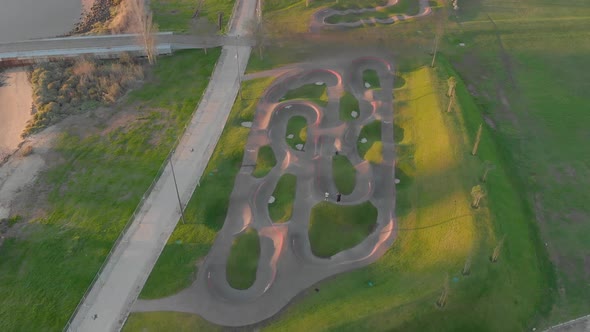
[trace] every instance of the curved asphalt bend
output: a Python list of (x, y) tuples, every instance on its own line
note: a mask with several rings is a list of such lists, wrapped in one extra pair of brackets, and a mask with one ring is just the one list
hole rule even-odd
[(331, 8), (327, 8), (321, 9), (314, 13), (309, 28), (310, 32), (318, 32), (323, 28), (353, 28), (363, 26), (367, 24), (392, 24), (396, 22), (424, 16), (430, 14), (432, 10), (429, 4), (429, 0), (416, 0), (420, 2), (420, 8), (418, 14), (414, 15), (401, 14), (393, 15), (384, 19), (374, 18), (363, 19), (353, 22), (327, 23), (326, 19), (332, 16), (338, 15), (339, 16), (350, 14), (359, 14), (367, 12), (373, 12), (384, 9), (388, 7), (395, 6), (399, 0), (389, 0), (386, 5), (372, 8), (351, 9), (345, 10), (338, 10)]
[[(381, 257), (393, 243), (395, 236), (394, 212), (395, 208), (393, 119), (392, 104), (393, 74), (389, 63), (381, 59), (366, 57), (329, 69), (295, 70), (280, 77), (265, 93), (259, 102), (244, 154), (243, 165), (255, 165), (260, 147), (269, 144), (275, 153), (277, 164), (264, 178), (252, 177), (253, 166), (243, 166), (236, 178), (225, 222), (205, 260), (199, 268), (197, 280), (187, 289), (173, 296), (156, 300), (138, 300), (132, 311), (175, 311), (195, 313), (216, 324), (235, 327), (253, 324), (269, 318), (286, 305), (297, 294), (329, 276), (365, 266)], [(335, 204), (336, 189), (332, 174), (332, 159), (337, 148), (357, 168), (356, 189), (349, 195), (343, 195), (341, 205), (352, 205), (370, 201), (378, 210), (377, 224), (373, 232), (360, 244), (326, 259), (313, 256), (308, 235), (309, 220), (312, 207), (323, 201), (325, 192), (331, 193), (329, 201)], [(226, 281), (226, 265), (234, 238), (249, 227), (256, 229), (260, 237), (261, 251), (255, 282), (248, 290), (235, 290)], [(297, 176), (296, 194), (291, 221), (281, 224), (273, 224), (268, 214), (268, 201), (282, 175), (288, 173)], [(361, 127), (375, 120), (382, 120), (383, 164), (373, 165), (361, 159), (356, 148)], [(279, 101), (288, 90), (322, 81), (327, 85), (329, 102), (325, 108), (311, 102), (299, 100)], [(288, 119), (298, 114), (306, 118), (308, 125), (307, 142), (303, 151), (294, 150), (286, 144), (286, 130)], [(359, 100), (360, 114), (354, 121), (344, 122), (339, 120), (339, 102), (344, 90), (349, 91)], [(365, 89), (361, 73), (366, 69), (375, 69), (379, 75), (381, 90)]]
[[(87, 296), (78, 308), (66, 330), (87, 332), (102, 331), (116, 331), (120, 329), (171, 233), (174, 229), (180, 217), (170, 164), (167, 164), (164, 172), (160, 177), (131, 224), (109, 258), (98, 279), (92, 286)], [(251, 47), (226, 45), (223, 49), (206, 91), (186, 131), (171, 158), (174, 164), (181, 201), (186, 205), (200, 178), (219, 138), (238, 92), (239, 80), (248, 63)], [(257, 0), (239, 0), (236, 5), (229, 36), (247, 35), (247, 25), (254, 17)]]

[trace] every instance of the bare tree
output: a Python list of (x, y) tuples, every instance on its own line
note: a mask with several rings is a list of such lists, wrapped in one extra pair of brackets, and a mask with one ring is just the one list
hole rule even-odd
[(488, 173), (492, 170), (495, 169), (495, 165), (489, 161), (485, 161), (484, 164), (484, 172), (481, 178), (481, 181), (485, 183), (487, 180)]
[(474, 157), (477, 153), (481, 138), (483, 126), (483, 124), (480, 124), (480, 125), (477, 132), (476, 137), (472, 151), (472, 155), (474, 155)]
[(139, 41), (142, 46), (150, 64), (154, 64), (156, 62), (157, 50), (156, 36), (158, 29), (157, 25), (153, 23), (153, 16), (151, 11), (146, 5), (145, 0), (128, 0), (126, 3), (128, 13), (132, 16), (130, 26), (131, 24), (130, 30), (139, 34)]
[(477, 186), (472, 187), (471, 193), (472, 197), (472, 201), (471, 206), (476, 209), (479, 208), (479, 205), (482, 198), (486, 196), (486, 194), (482, 187), (479, 185), (475, 185)]
[(491, 257), (490, 258), (491, 262), (495, 263), (498, 259), (502, 249), (505, 239), (505, 234), (500, 241), (499, 241), (494, 249)]
[[(445, 26), (444, 25), (445, 20), (446, 12), (447, 11), (443, 10), (443, 14), (439, 15), (436, 23), (435, 34), (432, 53), (433, 57), (432, 56), (431, 67), (433, 68), (435, 64), (436, 57), (441, 39), (444, 33)], [(447, 8), (446, 7), (443, 0), (443, 8)]]
[(255, 42), (259, 58), (262, 60), (263, 58), (263, 54), (267, 41), (267, 31), (265, 27), (264, 22), (255, 20), (252, 20), (247, 23), (247, 28)]
[(461, 275), (469, 275), (471, 271), (472, 255), (473, 254), (469, 254), (465, 261), (464, 266), (461, 273), (463, 274)]
[(455, 95), (453, 90), (453, 93), (450, 95), (449, 102), (447, 109), (447, 113), (451, 112), (453, 104), (455, 100)]
[(446, 275), (442, 290), (440, 295), (436, 303), (439, 308), (444, 308), (445, 304), (446, 305), (449, 292), (449, 279), (448, 275)]
[(455, 89), (457, 84), (456, 79), (454, 76), (452, 76), (447, 80), (448, 86), (447, 96), (450, 97), (455, 94)]

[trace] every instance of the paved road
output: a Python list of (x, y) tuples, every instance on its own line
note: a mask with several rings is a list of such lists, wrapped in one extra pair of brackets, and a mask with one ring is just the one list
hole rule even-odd
[[(111, 55), (124, 52), (142, 52), (143, 48), (139, 41), (138, 35), (130, 34), (120, 35), (86, 36), (43, 39), (8, 43), (0, 43), (0, 61), (14, 59), (30, 59), (52, 57), (65, 57), (89, 54), (98, 55)], [(168, 32), (158, 33), (156, 38), (158, 54), (167, 54), (177, 49), (187, 49), (210, 48), (225, 45), (236, 45), (243, 46), (248, 45), (248, 41), (230, 36), (211, 35), (207, 36), (178, 35)]]
[[(236, 178), (225, 222), (205, 260), (199, 268), (197, 279), (191, 287), (171, 297), (152, 301), (139, 300), (134, 307), (134, 311), (178, 311), (195, 313), (214, 323), (225, 326), (242, 326), (257, 323), (272, 316), (287, 304), (296, 295), (324, 278), (370, 264), (383, 255), (391, 245), (395, 237), (394, 206), (394, 154), (392, 97), (393, 77), (390, 64), (380, 58), (365, 57), (337, 65), (302, 70), (296, 69), (278, 79), (261, 98), (245, 149), (242, 168)], [(329, 258), (317, 258), (312, 252), (308, 234), (310, 216), (312, 207), (323, 201), (325, 192), (332, 193), (327, 201), (343, 205), (355, 205), (369, 201), (377, 208), (378, 214), (374, 231), (360, 243)], [(236, 290), (229, 285), (226, 278), (226, 264), (235, 238), (247, 228), (257, 229), (262, 244), (255, 283), (247, 290)], [(292, 217), (287, 223), (273, 224), (268, 212), (268, 202), (281, 176), (287, 173), (297, 176), (296, 192)], [(361, 128), (377, 119), (382, 120), (383, 163), (373, 166), (358, 155), (357, 144)], [(349, 159), (356, 169), (356, 185), (354, 190), (337, 203), (335, 198), (337, 191), (332, 172), (332, 161), (335, 151)], [(281, 102), (281, 98), (289, 91), (306, 84), (325, 84), (328, 95), (328, 104), (323, 108), (309, 101), (291, 100)], [(305, 117), (308, 124), (307, 141), (303, 152), (287, 146), (287, 120), (296, 115)], [(254, 178), (252, 173), (259, 148), (270, 144), (277, 159), (277, 165), (264, 178)], [(360, 113), (356, 120), (343, 122), (339, 118), (340, 98), (345, 90), (353, 93), (359, 101)], [(378, 71), (382, 89), (374, 90), (365, 88), (362, 75), (367, 68)]]
[[(169, 164), (131, 226), (109, 260), (99, 279), (93, 286), (89, 294), (74, 317), (68, 330), (89, 332), (98, 331), (116, 331), (120, 329), (129, 312), (131, 306), (137, 297), (172, 231), (175, 227), (180, 216)], [(186, 134), (182, 138), (172, 158), (177, 179), (181, 200), (186, 204), (198, 182), (218, 140), (237, 94), (239, 85), (238, 77), (242, 75), (248, 61), (251, 49), (249, 46), (224, 46), (223, 50), (206, 92), (190, 124)], [(246, 23), (254, 16), (256, 0), (240, 0), (238, 4), (229, 37), (246, 34)]]
[(545, 330), (545, 332), (586, 332), (590, 331), (590, 315), (580, 317), (576, 319), (556, 325)]

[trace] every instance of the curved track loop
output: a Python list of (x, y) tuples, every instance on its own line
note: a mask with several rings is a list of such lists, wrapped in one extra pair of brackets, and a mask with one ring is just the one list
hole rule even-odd
[[(199, 268), (197, 279), (191, 287), (169, 298), (138, 303), (137, 311), (168, 310), (197, 313), (212, 322), (226, 326), (242, 326), (256, 323), (272, 316), (288, 303), (298, 293), (329, 276), (364, 266), (378, 259), (393, 243), (396, 231), (394, 213), (395, 209), (393, 119), (392, 104), (393, 74), (390, 62), (377, 58), (366, 57), (357, 59), (342, 66), (326, 69), (294, 70), (279, 77), (260, 99), (244, 154), (244, 165), (255, 164), (260, 147), (269, 144), (275, 153), (277, 164), (265, 177), (256, 178), (251, 175), (252, 167), (243, 167), (237, 175), (224, 225), (207, 257)], [(335, 151), (347, 157), (357, 170), (356, 187), (351, 194), (342, 197), (341, 205), (354, 205), (369, 201), (379, 210), (374, 231), (362, 242), (329, 258), (318, 258), (312, 253), (308, 235), (309, 220), (312, 207), (323, 201), (325, 192), (331, 193), (329, 201), (334, 204), (337, 190), (332, 175), (332, 161)], [(248, 289), (236, 290), (229, 285), (226, 278), (226, 264), (234, 239), (248, 228), (256, 229), (260, 237), (261, 248), (255, 283)], [(268, 202), (281, 176), (286, 173), (294, 174), (297, 178), (296, 195), (291, 220), (282, 224), (274, 224), (268, 214)], [(357, 143), (362, 126), (376, 119), (382, 120), (383, 164), (374, 165), (362, 160), (357, 151)], [(304, 85), (321, 83), (327, 88), (328, 102), (325, 108), (306, 100), (281, 101), (287, 92)], [(307, 142), (303, 151), (294, 150), (287, 144), (286, 131), (288, 120), (295, 115), (303, 116), (307, 120), (308, 128)], [(345, 122), (340, 120), (339, 109), (340, 98), (346, 89), (359, 100), (359, 115), (356, 120)], [(365, 69), (374, 69), (378, 74), (382, 90), (365, 89), (362, 74)]]
[(389, 0), (386, 5), (369, 8), (338, 10), (331, 8), (327, 8), (321, 9), (314, 13), (309, 28), (310, 32), (318, 32), (323, 28), (334, 28), (339, 29), (354, 28), (370, 24), (392, 24), (396, 22), (420, 17), (429, 15), (432, 11), (428, 0), (415, 0), (420, 2), (420, 7), (419, 12), (415, 15), (400, 14), (392, 15), (384, 19), (380, 19), (374, 17), (351, 22), (329, 23), (325, 20), (333, 16), (341, 16), (351, 14), (361, 14), (367, 12), (376, 12), (396, 5), (399, 0)]

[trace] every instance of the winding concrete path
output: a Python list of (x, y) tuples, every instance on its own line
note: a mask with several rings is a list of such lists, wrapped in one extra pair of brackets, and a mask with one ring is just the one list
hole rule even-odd
[[(92, 286), (87, 296), (82, 302), (66, 330), (87, 332), (100, 331), (116, 331), (120, 329), (171, 233), (174, 229), (180, 217), (170, 164), (166, 168), (122, 239), (109, 258), (98, 279)], [(174, 164), (181, 200), (185, 206), (198, 182), (218, 140), (238, 92), (239, 82), (248, 61), (251, 49), (249, 46), (224, 46), (208, 87), (187, 129), (171, 159)], [(254, 16), (256, 0), (242, 0), (236, 5), (233, 24), (229, 36), (234, 38), (247, 33), (247, 24)]]
[[(392, 103), (393, 75), (390, 63), (382, 59), (366, 57), (329, 68), (293, 70), (281, 76), (265, 93), (259, 102), (252, 127), (246, 144), (242, 166), (236, 178), (225, 222), (205, 260), (199, 268), (197, 279), (191, 287), (173, 296), (157, 300), (138, 300), (133, 311), (175, 311), (195, 313), (216, 324), (232, 327), (250, 325), (271, 317), (287, 304), (294, 296), (321, 280), (333, 275), (368, 265), (383, 255), (395, 240), (395, 213), (393, 115)], [(325, 192), (331, 193), (329, 201), (334, 204), (337, 191), (332, 174), (332, 160), (336, 150), (350, 160), (357, 170), (356, 187), (351, 194), (342, 197), (341, 205), (354, 205), (369, 201), (379, 210), (375, 230), (362, 242), (329, 258), (318, 258), (312, 253), (308, 233), (311, 208), (323, 201)], [(226, 264), (234, 239), (248, 228), (256, 229), (260, 237), (261, 251), (255, 282), (248, 290), (236, 290), (229, 285), (226, 278)], [(275, 225), (268, 214), (268, 202), (281, 176), (287, 173), (297, 176), (296, 194), (291, 221)], [(377, 119), (382, 121), (383, 163), (376, 165), (370, 164), (359, 156), (357, 146), (361, 127)], [(326, 87), (329, 101), (325, 107), (303, 100), (280, 101), (286, 93), (303, 85), (318, 83)], [(296, 115), (305, 117), (308, 124), (307, 142), (304, 151), (293, 150), (286, 142), (287, 120)], [(264, 178), (256, 178), (251, 175), (260, 147), (271, 145), (278, 163)], [(353, 121), (342, 122), (339, 117), (340, 98), (344, 91), (350, 91), (359, 101), (360, 115)], [(365, 69), (377, 70), (382, 89), (367, 89), (362, 78)]]
[(381, 19), (373, 17), (365, 19), (360, 19), (353, 22), (349, 22), (329, 23), (325, 21), (330, 17), (335, 16), (340, 16), (352, 14), (360, 14), (368, 12), (376, 12), (397, 5), (399, 0), (389, 0), (386, 5), (372, 8), (367, 8), (340, 10), (329, 8), (321, 9), (314, 13), (309, 28), (310, 32), (318, 32), (323, 28), (338, 28), (342, 29), (359, 27), (368, 24), (392, 24), (396, 22), (420, 17), (428, 15), (432, 12), (432, 10), (429, 4), (429, 0), (419, 0), (420, 6), (419, 12), (415, 15), (400, 14), (392, 15), (385, 19)]

